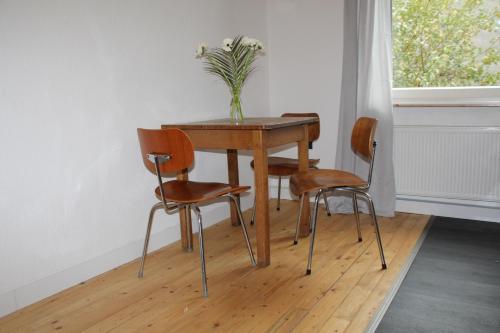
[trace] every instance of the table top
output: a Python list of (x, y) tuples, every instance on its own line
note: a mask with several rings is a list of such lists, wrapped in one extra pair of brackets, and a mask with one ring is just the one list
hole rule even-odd
[(174, 124), (168, 124), (162, 125), (162, 128), (178, 128), (183, 130), (198, 129), (223, 130), (233, 130), (237, 129), (246, 130), (268, 130), (305, 124), (311, 124), (317, 122), (319, 119), (312, 117), (260, 117), (258, 118), (245, 118), (243, 121), (236, 123), (229, 118), (217, 119), (202, 121), (188, 123)]

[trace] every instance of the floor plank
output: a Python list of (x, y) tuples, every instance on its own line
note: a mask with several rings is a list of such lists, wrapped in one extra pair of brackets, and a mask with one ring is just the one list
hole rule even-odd
[[(148, 255), (143, 279), (136, 278), (137, 260), (122, 266), (0, 319), (0, 332), (50, 332), (55, 330), (70, 332), (191, 332), (320, 332), (362, 332), (382, 301), (427, 223), (428, 215), (398, 214), (393, 218), (380, 218), (381, 233), (389, 269), (382, 272), (374, 232), (368, 216), (360, 216), (364, 242), (357, 242), (357, 234), (353, 215), (335, 215), (328, 217), (322, 209), (319, 213), (312, 275), (305, 276), (309, 239), (300, 239), (297, 246), (292, 245), (298, 206), (296, 202), (283, 200), (280, 211), (271, 210), (271, 239), (272, 265), (265, 268), (252, 268), (243, 242), (240, 228), (234, 228), (227, 219), (205, 230), (209, 297), (201, 298), (201, 279), (197, 249), (192, 253), (183, 252), (177, 242)], [(255, 227), (249, 227), (250, 237), (255, 250)], [(246, 211), (245, 217), (248, 221), (252, 211)]]

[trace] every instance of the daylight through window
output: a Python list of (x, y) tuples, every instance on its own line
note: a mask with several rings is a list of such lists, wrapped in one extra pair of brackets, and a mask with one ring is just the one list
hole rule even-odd
[(500, 0), (392, 0), (393, 10), (393, 88), (446, 87), (500, 86)]

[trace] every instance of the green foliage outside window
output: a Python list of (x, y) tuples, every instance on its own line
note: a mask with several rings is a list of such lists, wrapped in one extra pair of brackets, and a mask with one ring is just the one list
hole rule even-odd
[(393, 0), (393, 65), (394, 87), (448, 87), (471, 86), (500, 86), (500, 9), (499, 0)]

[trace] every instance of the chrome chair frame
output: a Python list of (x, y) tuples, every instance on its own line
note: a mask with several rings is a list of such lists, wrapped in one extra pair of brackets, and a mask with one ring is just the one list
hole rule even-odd
[[(157, 210), (163, 208), (167, 214), (170, 214), (178, 211), (182, 208), (188, 208), (185, 213), (189, 215), (192, 208), (197, 218), (199, 229), (198, 237), (199, 239), (200, 254), (202, 277), (203, 296), (208, 298), (207, 276), (206, 272), (205, 255), (202, 218), (202, 214), (197, 204), (185, 204), (181, 205), (174, 203), (170, 205), (167, 202), (165, 198), (162, 179), (159, 166), (171, 159), (169, 155), (161, 154), (148, 154), (148, 159), (155, 163), (155, 167), (162, 201), (153, 205), (150, 211), (143, 249), (138, 277), (142, 278), (144, 274), (144, 268), (152, 226), (154, 215)], [(220, 196), (220, 198), (227, 197), (236, 205), (238, 216), (250, 258), (252, 266), (256, 267), (256, 262), (254, 256), (240, 207), (236, 196), (231, 193)], [(188, 250), (192, 252), (193, 248), (191, 240), (188, 236)], [(188, 222), (186, 225), (189, 234), (191, 231), (192, 225)]]
[[(358, 207), (357, 202), (358, 196), (365, 198), (369, 204), (369, 207), (372, 218), (372, 224), (374, 225), (381, 262), (382, 269), (387, 269), (380, 233), (378, 222), (372, 198), (368, 191), (371, 185), (375, 156), (376, 142), (373, 142), (373, 155), (370, 162), (368, 178), (366, 186), (354, 187), (339, 187), (327, 189), (322, 189), (317, 192), (315, 196), (314, 206), (311, 225), (312, 233), (310, 243), (306, 275), (310, 275), (312, 268), (312, 261), (317, 221), (318, 209), (320, 197), (326, 195), (326, 193), (333, 193), (337, 191), (352, 193), (353, 206), (353, 210), (356, 217), (356, 222), (358, 237), (358, 241), (361, 242), (362, 240)], [(307, 200), (301, 194), (301, 204), (299, 210), (299, 217), (297, 220), (294, 244), (298, 243), (299, 226), (302, 207)]]
[[(277, 176), (279, 177), (278, 182), (278, 191), (277, 206), (276, 210), (279, 211), (280, 209), (281, 189), (281, 184), (282, 176)], [(256, 206), (255, 208), (256, 202), (255, 197), (254, 195), (254, 200), (252, 212), (252, 217), (250, 223), (252, 225), (254, 224), (256, 211)], [(326, 211), (328, 216), (331, 216), (331, 212), (329, 206), (326, 195), (323, 196)], [(318, 167), (314, 167), (315, 170)], [(301, 206), (300, 209), (302, 208)]]

